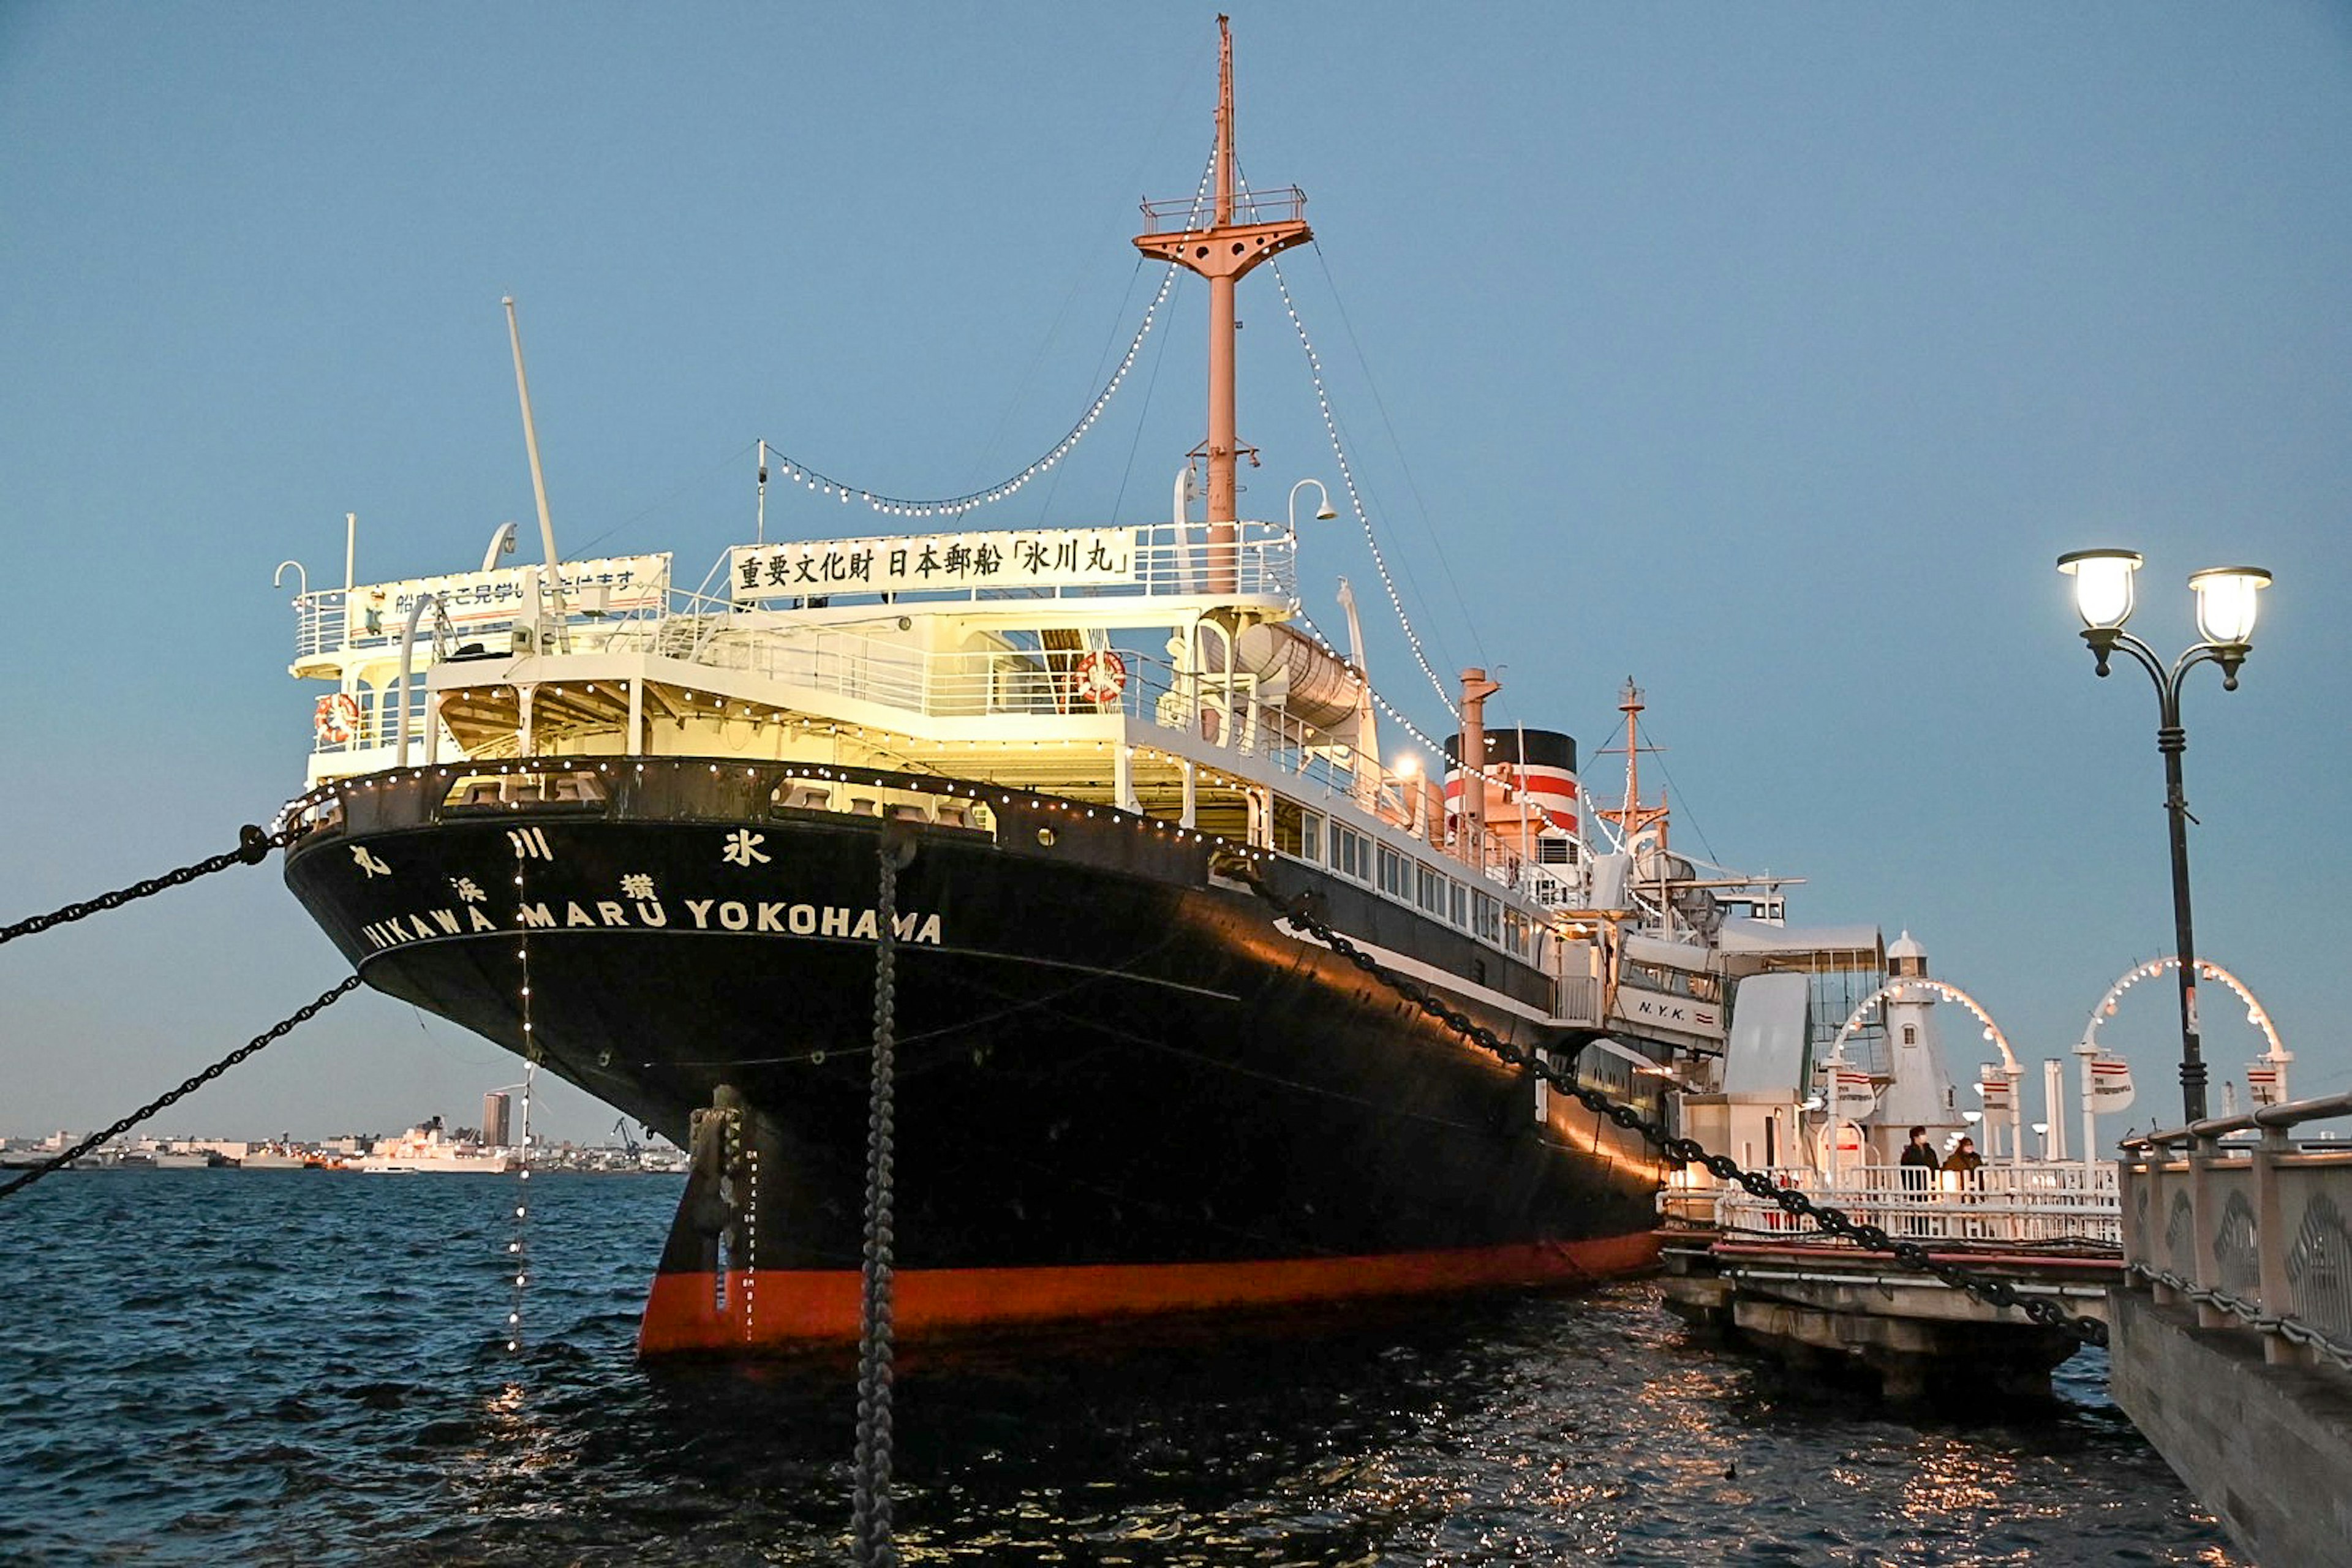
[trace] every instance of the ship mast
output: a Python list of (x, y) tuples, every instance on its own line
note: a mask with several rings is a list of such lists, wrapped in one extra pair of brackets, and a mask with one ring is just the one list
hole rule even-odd
[(1638, 773), (1638, 757), (1643, 750), (1638, 739), (1638, 718), (1645, 706), (1641, 690), (1629, 677), (1621, 694), (1620, 710), (1625, 714), (1626, 737), (1626, 782), (1620, 807), (1597, 811), (1595, 815), (1618, 828), (1622, 847), (1630, 853), (1635, 837), (1654, 824), (1659, 827), (1658, 847), (1664, 848), (1669, 809), (1663, 793), (1658, 805), (1643, 805)]
[(1232, 59), (1229, 17), (1220, 15), (1220, 74), (1212, 222), (1207, 228), (1163, 226), (1168, 218), (1188, 226), (1193, 220), (1191, 202), (1144, 203), (1147, 231), (1133, 242), (1144, 254), (1181, 265), (1209, 281), (1208, 437), (1194, 453), (1206, 458), (1209, 591), (1230, 593), (1238, 587), (1236, 548), (1238, 531), (1236, 458), (1239, 453), (1235, 389), (1235, 286), (1242, 276), (1279, 251), (1313, 238), (1303, 218), (1304, 195), (1295, 187), (1236, 197)]

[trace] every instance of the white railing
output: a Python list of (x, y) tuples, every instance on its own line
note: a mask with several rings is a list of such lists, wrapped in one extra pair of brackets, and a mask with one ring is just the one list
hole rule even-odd
[[(2102, 1162), (2032, 1162), (2018, 1165), (1985, 1165), (1973, 1172), (1933, 1172), (1896, 1166), (1867, 1166), (1839, 1171), (1835, 1185), (1825, 1184), (1821, 1173), (1806, 1168), (1777, 1168), (1765, 1173), (1780, 1186), (1800, 1190), (1817, 1205), (1839, 1207), (1853, 1221), (1876, 1225), (1901, 1240), (2040, 1245), (2078, 1241), (2114, 1247), (2121, 1242), (2116, 1165)], [(1738, 1186), (1692, 1185), (1669, 1188), (1669, 1211), (1729, 1230), (1784, 1235), (1821, 1234), (1812, 1224)]]
[[(1026, 587), (970, 580), (950, 586), (889, 595), (834, 584), (811, 586), (811, 594), (838, 605), (887, 601), (912, 605), (1013, 600), (1158, 599), (1212, 595), (1219, 598), (1287, 601), (1296, 589), (1296, 542), (1285, 523), (1242, 521), (1232, 544), (1213, 546), (1203, 523), (1179, 527), (1172, 522), (1136, 526), (1132, 573), (1128, 581)], [(399, 644), (398, 616), (371, 595), (381, 584), (310, 592), (295, 599), (297, 661)], [(726, 585), (727, 561), (722, 557), (700, 593), (668, 588), (655, 602), (601, 616), (580, 608), (595, 600), (576, 584), (567, 588), (565, 630), (572, 644), (595, 646), (618, 627), (686, 620), (685, 644), (691, 647), (709, 632), (695, 623), (704, 619), (721, 624), (740, 615), (745, 606), (730, 596), (707, 590)], [(534, 627), (547, 625), (554, 599), (543, 587), (533, 605), (520, 569), (487, 575), (471, 605), (512, 608), (512, 617)], [(484, 618), (478, 606), (460, 616), (467, 641), (490, 635), (504, 642), (506, 623)], [(373, 625), (354, 624), (350, 607), (354, 603), (377, 609)], [(1233, 585), (1212, 590), (1212, 566), (1232, 569)]]
[[(2311, 1355), (2352, 1371), (2352, 1152), (2318, 1140), (2298, 1146), (2290, 1131), (2307, 1122), (2352, 1116), (2352, 1094), (2270, 1107), (2128, 1141), (2123, 1163), (2125, 1252), (2131, 1276), (2152, 1286), (2160, 1302), (2184, 1297), (2195, 1304), (2200, 1327), (2243, 1326), (2262, 1331), (2267, 1361), (2291, 1364)], [(2250, 1133), (2259, 1138), (2249, 1144), (2228, 1141)]]
[(1587, 975), (1563, 975), (1557, 978), (1558, 994), (1555, 1022), (1599, 1027), (1604, 1022), (1601, 1010), (1602, 988), (1599, 979)]

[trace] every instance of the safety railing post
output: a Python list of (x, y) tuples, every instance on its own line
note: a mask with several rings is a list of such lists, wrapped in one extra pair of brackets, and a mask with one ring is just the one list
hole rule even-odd
[[(2138, 1155), (2144, 1178), (2148, 1184), (2148, 1198), (2142, 1227), (2142, 1258), (2153, 1270), (2168, 1270), (2171, 1260), (2168, 1255), (2158, 1253), (2159, 1241), (2167, 1235), (2171, 1201), (2177, 1185), (2176, 1175), (2169, 1168), (2171, 1152), (2166, 1145), (2151, 1142), (2141, 1149)], [(2151, 1297), (2157, 1305), (2173, 1305), (2179, 1300), (2179, 1292), (2162, 1282), (2150, 1280)]]
[[(2220, 1289), (2222, 1281), (2213, 1248), (2219, 1207), (2213, 1192), (2212, 1167), (2221, 1158), (2216, 1138), (2200, 1135), (2191, 1143), (2189, 1180), (2192, 1284), (2202, 1292)], [(2224, 1327), (2232, 1321), (2226, 1310), (2200, 1301), (2196, 1305), (2199, 1328)]]
[[(2286, 1268), (2288, 1226), (2284, 1221), (2277, 1160), (2293, 1149), (2286, 1128), (2266, 1127), (2252, 1159), (2258, 1262), (2258, 1296), (2264, 1317), (2276, 1318), (2292, 1315), (2294, 1305)], [(2307, 1359), (2302, 1349), (2278, 1331), (2264, 1331), (2263, 1342), (2265, 1363), (2276, 1365), (2300, 1365)]]

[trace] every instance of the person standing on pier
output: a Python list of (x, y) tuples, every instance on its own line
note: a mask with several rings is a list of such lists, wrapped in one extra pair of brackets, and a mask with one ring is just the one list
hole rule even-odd
[(1909, 1131), (1909, 1140), (1900, 1157), (1903, 1184), (1906, 1192), (1925, 1194), (1934, 1186), (1933, 1174), (1941, 1169), (1941, 1162), (1928, 1140), (1926, 1127), (1914, 1125)]
[[(1915, 1125), (1909, 1131), (1909, 1140), (1900, 1157), (1902, 1184), (1906, 1196), (1916, 1201), (1926, 1201), (1936, 1185), (1936, 1176), (1941, 1163), (1927, 1138), (1926, 1126)], [(1927, 1228), (1925, 1216), (1915, 1216), (1908, 1226), (1914, 1234), (1924, 1234)]]

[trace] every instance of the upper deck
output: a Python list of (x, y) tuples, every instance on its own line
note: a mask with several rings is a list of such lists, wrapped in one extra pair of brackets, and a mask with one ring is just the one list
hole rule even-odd
[[(963, 531), (734, 546), (692, 592), (675, 588), (668, 553), (562, 563), (559, 585), (542, 567), (505, 568), (308, 592), (296, 598), (295, 675), (333, 679), (349, 667), (398, 656), (419, 600), (438, 600), (439, 612), (420, 623), (412, 668), (433, 663), (436, 628), (443, 656), (471, 641), (495, 653), (629, 637), (664, 647), (680, 640), (657, 630), (676, 621), (698, 626), (757, 610), (787, 611), (810, 623), (863, 620), (886, 605), (900, 615), (950, 615), (1034, 627), (1173, 626), (1218, 610), (1276, 617), (1286, 615), (1296, 591), (1296, 540), (1286, 524), (1244, 522), (1232, 546), (1212, 543), (1198, 529), (1166, 523), (1110, 528)], [(1234, 586), (1211, 592), (1212, 573), (1229, 560)]]

